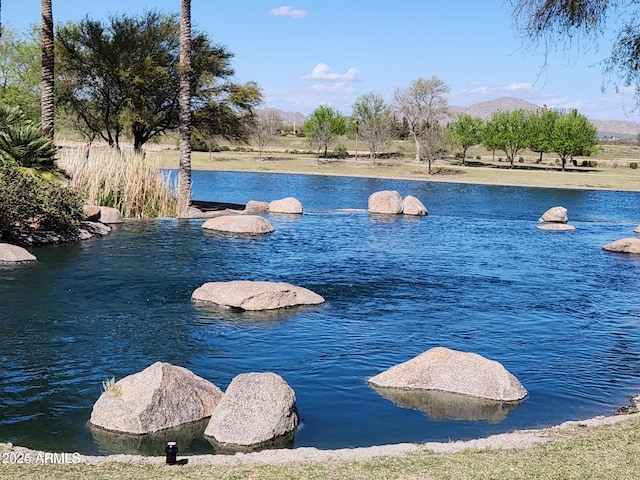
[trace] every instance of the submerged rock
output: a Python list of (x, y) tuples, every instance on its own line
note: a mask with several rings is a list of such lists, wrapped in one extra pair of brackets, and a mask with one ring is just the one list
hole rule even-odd
[(406, 362), (397, 365), (369, 379), (369, 383), (376, 387), (381, 387), (420, 390), (431, 390), (448, 392), (491, 400), (513, 402), (526, 398), (527, 392), (520, 382), (498, 362), (487, 359), (477, 354), (457, 351), (442, 347), (436, 347)]
[(228, 282), (210, 282), (204, 284), (193, 292), (192, 297), (193, 301), (210, 302), (219, 305), (254, 311), (279, 309), (304, 305), (312, 305), (324, 303), (325, 299), (321, 296), (305, 288), (282, 282), (254, 281), (232, 281)]
[(540, 230), (553, 231), (574, 231), (576, 228), (572, 225), (567, 224), (563, 223), (545, 223), (536, 227), (536, 228)]
[(274, 373), (246, 373), (236, 376), (229, 385), (204, 432), (205, 436), (211, 437), (221, 444), (246, 446), (255, 445), (270, 441), (295, 430), (299, 422), (299, 417), (297, 411), (295, 393), (282, 377)]
[(107, 386), (105, 390), (94, 405), (90, 420), (92, 425), (111, 431), (135, 434), (146, 434), (197, 421), (212, 415), (222, 396), (222, 391), (212, 383), (194, 374), (185, 368), (161, 362), (156, 362), (142, 371), (124, 378)]
[(6, 264), (29, 263), (37, 261), (37, 258), (25, 249), (19, 246), (7, 243), (0, 243), (0, 264)]
[(250, 235), (262, 235), (276, 231), (269, 221), (262, 217), (257, 215), (222, 215), (224, 216), (215, 217), (208, 220), (202, 225), (202, 228), (227, 233), (234, 233)]
[(640, 238), (632, 237), (617, 240), (611, 243), (604, 246), (603, 247), (604, 250), (608, 251), (621, 253), (640, 254)]
[(516, 402), (503, 402), (447, 392), (428, 390), (409, 390), (405, 389), (373, 387), (381, 396), (389, 400), (399, 407), (419, 410), (434, 420), (443, 420), (448, 419), (466, 421), (487, 421), (493, 423), (498, 423), (505, 419), (510, 412), (520, 405)]

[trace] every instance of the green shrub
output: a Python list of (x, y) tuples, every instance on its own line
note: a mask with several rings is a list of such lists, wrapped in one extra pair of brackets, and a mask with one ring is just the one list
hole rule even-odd
[(481, 156), (480, 155), (476, 155), (476, 160), (481, 160)]
[(336, 145), (333, 151), (334, 156), (339, 158), (343, 158), (348, 156), (347, 146), (341, 143)]
[(638, 163), (636, 162), (631, 162), (629, 165), (630, 168), (633, 169), (637, 169), (638, 167)]
[(518, 162), (520, 163), (524, 163), (524, 159), (523, 157), (519, 157)]
[(58, 232), (75, 231), (83, 215), (82, 207), (84, 200), (77, 192), (56, 182), (50, 182), (21, 167), (14, 162), (3, 160), (0, 164), (0, 237), (9, 239), (17, 237), (21, 233), (52, 230)]

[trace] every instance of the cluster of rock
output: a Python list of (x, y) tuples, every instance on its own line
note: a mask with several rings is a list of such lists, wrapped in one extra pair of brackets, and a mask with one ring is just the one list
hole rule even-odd
[[(230, 448), (257, 447), (294, 433), (300, 422), (294, 391), (283, 378), (272, 372), (238, 374), (231, 382), (224, 393), (215, 385), (184, 368), (161, 362), (157, 362), (142, 371), (105, 385), (104, 391), (94, 404), (90, 420), (91, 425), (107, 431), (135, 435), (149, 434), (210, 418), (202, 434), (213, 444)], [(527, 392), (517, 379), (499, 363), (474, 354), (437, 347), (369, 379), (369, 383), (385, 396), (400, 405), (420, 408), (424, 400), (406, 392), (428, 392), (428, 406), (448, 404), (449, 413), (462, 418), (492, 418), (505, 414), (526, 397)], [(466, 397), (476, 397), (475, 403), (464, 401)], [(433, 415), (442, 415), (437, 410)]]
[[(626, 237), (613, 242), (603, 246), (604, 250), (617, 253), (636, 254), (640, 254), (640, 238), (634, 237)], [(640, 226), (638, 226), (632, 231), (637, 234), (640, 234)]]
[(259, 214), (291, 214), (298, 215), (303, 213), (303, 209), (300, 201), (293, 197), (287, 197), (287, 198), (275, 200), (269, 203), (257, 201), (249, 201), (242, 212), (232, 211), (226, 210), (222, 212), (218, 212), (211, 218), (204, 222), (202, 228), (209, 230), (226, 233), (248, 235), (262, 235), (274, 232), (275, 230), (271, 223)]
[(375, 192), (368, 197), (368, 212), (376, 214), (397, 215), (402, 214), (406, 215), (423, 216), (428, 215), (428, 211), (419, 199), (408, 194), (403, 200), (398, 191), (390, 191), (386, 190)]
[(249, 311), (258, 311), (279, 309), (307, 305), (315, 305), (323, 303), (325, 299), (321, 296), (305, 288), (282, 282), (256, 281), (231, 281), (227, 282), (208, 282), (197, 288), (192, 294), (192, 300), (198, 302), (213, 303), (220, 306), (237, 308)]
[[(544, 224), (537, 227), (539, 229), (557, 231), (568, 231), (575, 230), (574, 226), (568, 224), (568, 213), (567, 209), (561, 206), (557, 206), (551, 208), (544, 213), (538, 220)], [(602, 247), (604, 250), (619, 253), (640, 254), (640, 238), (634, 237), (628, 237), (617, 240)], [(634, 229), (634, 233), (640, 234), (640, 225)]]
[(541, 230), (560, 231), (571, 231), (576, 230), (574, 226), (568, 224), (568, 212), (566, 208), (561, 206), (555, 206), (546, 211), (538, 220), (543, 224), (536, 227)]
[[(123, 223), (122, 214), (115, 208), (91, 206), (86, 205), (84, 209), (84, 217), (76, 230), (66, 232), (44, 231), (36, 231), (18, 234), (15, 241), (21, 245), (34, 247), (54, 244), (74, 242), (107, 235), (111, 230), (110, 224)], [(0, 243), (0, 264), (15, 264), (35, 262), (37, 258), (23, 247), (8, 243)]]
[(92, 426), (113, 432), (137, 435), (148, 434), (210, 418), (203, 434), (217, 444), (231, 446), (256, 446), (295, 431), (299, 423), (295, 393), (283, 378), (274, 373), (244, 373), (235, 377), (224, 393), (215, 385), (184, 368), (167, 363), (157, 362), (142, 371), (124, 378), (109, 385), (94, 404), (90, 420)]

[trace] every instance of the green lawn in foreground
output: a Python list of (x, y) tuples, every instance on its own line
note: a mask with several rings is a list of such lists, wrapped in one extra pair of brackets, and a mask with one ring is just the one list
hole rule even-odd
[(548, 443), (522, 448), (494, 450), (470, 450), (452, 454), (438, 454), (427, 451), (395, 457), (378, 457), (364, 461), (332, 461), (288, 464), (283, 466), (240, 464), (229, 466), (197, 465), (173, 466), (111, 462), (97, 465), (19, 465), (5, 464), (0, 466), (0, 480), (35, 479), (258, 479), (360, 479), (368, 480), (387, 479), (453, 479), (457, 480), (474, 479), (514, 480), (519, 479), (554, 479), (635, 480), (640, 477), (640, 457), (637, 452), (640, 445), (640, 419), (636, 415), (632, 419), (613, 425), (590, 427), (576, 425), (565, 429), (547, 429), (544, 434), (550, 438)]

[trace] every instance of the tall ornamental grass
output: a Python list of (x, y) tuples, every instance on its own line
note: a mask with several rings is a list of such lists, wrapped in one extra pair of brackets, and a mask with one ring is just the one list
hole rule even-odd
[(61, 150), (58, 159), (58, 165), (72, 177), (70, 183), (72, 188), (85, 192), (89, 202), (101, 206), (115, 207), (127, 218), (177, 217), (179, 213), (175, 187), (168, 175), (160, 170), (160, 159), (156, 156), (143, 156), (128, 152), (118, 153), (111, 149), (91, 149), (88, 159), (83, 148), (66, 148)]

